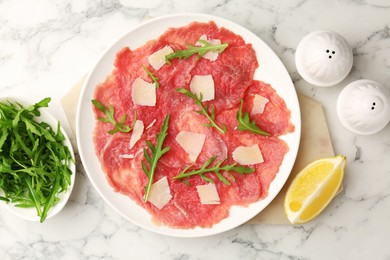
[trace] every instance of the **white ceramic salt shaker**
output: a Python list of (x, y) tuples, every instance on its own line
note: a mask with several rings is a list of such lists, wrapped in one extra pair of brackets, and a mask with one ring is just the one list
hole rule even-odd
[(339, 119), (343, 126), (352, 132), (361, 135), (368, 135), (377, 133), (385, 127), (390, 122), (390, 91), (378, 83), (370, 80), (357, 80), (347, 85), (340, 93), (337, 102), (337, 112)]
[(353, 55), (352, 50), (347, 41), (340, 35), (331, 31), (317, 31), (310, 33), (303, 38), (296, 49), (295, 60), (298, 71), (302, 78), (311, 84), (317, 86), (326, 87), (335, 85), (343, 80), (349, 73), (352, 67), (353, 61)]

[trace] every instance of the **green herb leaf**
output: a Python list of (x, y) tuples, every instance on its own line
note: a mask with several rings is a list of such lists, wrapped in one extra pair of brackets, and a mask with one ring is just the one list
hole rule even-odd
[[(222, 160), (216, 163), (212, 166), (209, 166), (215, 162), (216, 156), (213, 156), (204, 163), (200, 169), (194, 169), (190, 170), (191, 166), (186, 168), (179, 174), (172, 179), (184, 179), (196, 175), (200, 176), (204, 180), (213, 183), (212, 179), (203, 175), (206, 173), (215, 173), (218, 178), (222, 182), (227, 185), (232, 184), (221, 174), (224, 172), (235, 172), (239, 174), (249, 174), (254, 172), (254, 168), (246, 167), (247, 166), (238, 165), (235, 163), (228, 165), (222, 165), (226, 160)], [(229, 174), (233, 181), (234, 179), (233, 175)]]
[(157, 89), (160, 87), (159, 81), (158, 83), (159, 78), (154, 75), (146, 66), (142, 65), (143, 68), (151, 79), (152, 81), (152, 83), (154, 83)]
[(42, 214), (40, 203), (41, 198), (40, 200), (38, 197), (38, 195), (34, 188), (32, 186), (32, 178), (29, 176), (24, 179), (29, 192), (29, 196), (33, 205), (36, 207), (38, 216), (41, 216)]
[(35, 116), (39, 116), (40, 114), (39, 108), (40, 109), (41, 108), (48, 107), (51, 100), (51, 98), (44, 98), (44, 99), (33, 105), (27, 108), (26, 110), (32, 112)]
[(126, 118), (126, 114), (122, 115), (121, 120), (120, 122), (117, 122), (114, 116), (114, 108), (111, 104), (109, 108), (108, 108), (98, 101), (94, 99), (90, 101), (92, 102), (92, 104), (100, 111), (105, 114), (106, 117), (99, 117), (98, 120), (99, 120), (106, 123), (111, 123), (114, 127), (113, 129), (108, 131), (109, 134), (114, 134), (118, 132), (122, 132), (125, 133), (130, 132), (133, 128), (136, 121), (136, 111), (134, 111), (134, 118), (133, 123), (130, 127), (126, 125), (125, 124)]
[(196, 46), (189, 44), (187, 44), (188, 48), (186, 49), (180, 50), (176, 50), (176, 51), (165, 56), (165, 59), (167, 64), (171, 64), (170, 62), (171, 60), (176, 58), (183, 59), (187, 59), (193, 55), (196, 54), (198, 59), (202, 57), (203, 55), (209, 51), (214, 51), (220, 53), (221, 53), (228, 47), (228, 43), (225, 43), (217, 45), (213, 45), (204, 40), (198, 40), (199, 43), (203, 44), (203, 46)]
[[(148, 178), (148, 182), (145, 188), (144, 202), (146, 203), (150, 192), (151, 186), (153, 182), (154, 175), (155, 169), (156, 171), (157, 164), (162, 155), (170, 150), (169, 146), (164, 148), (162, 147), (166, 136), (167, 136), (168, 125), (170, 117), (171, 116), (167, 115), (161, 128), (161, 131), (157, 135), (156, 147), (150, 141), (146, 141), (147, 145), (149, 149), (145, 148), (143, 150), (144, 155), (146, 162), (142, 160), (142, 168)], [(147, 164), (145, 164), (148, 163), (148, 167)]]
[[(51, 99), (47, 98), (25, 109), (21, 104), (8, 101), (0, 104), (0, 188), (4, 194), (0, 199), (7, 202), (15, 203), (15, 207), (34, 207), (42, 223), (50, 210), (59, 200), (58, 193), (66, 191), (70, 183), (72, 171), (70, 170), (70, 166), (74, 161), (68, 147), (63, 144), (64, 137), (58, 121), (56, 132), (45, 122), (39, 122), (35, 121), (35, 117), (40, 115), (40, 108), (47, 107)], [(62, 189), (57, 189), (58, 185)]]
[(2, 148), (5, 143), (7, 139), (8, 133), (7, 129), (3, 128), (5, 129), (2, 129), (0, 137), (0, 153), (2, 152)]
[(241, 103), (239, 111), (237, 111), (236, 117), (238, 122), (238, 126), (237, 129), (241, 131), (249, 131), (253, 133), (262, 135), (267, 136), (271, 135), (258, 127), (255, 123), (255, 121), (252, 121), (251, 123), (248, 112), (244, 112), (244, 114), (242, 110), (243, 106), (243, 101), (241, 98)]
[(215, 111), (214, 106), (211, 106), (211, 112), (208, 110), (210, 110), (208, 105), (206, 105), (206, 107), (203, 106), (202, 101), (203, 97), (201, 93), (199, 98), (193, 93), (184, 88), (178, 88), (177, 91), (193, 99), (200, 109), (200, 111), (196, 111), (199, 113), (207, 117), (207, 119), (211, 122), (207, 124), (204, 124), (204, 126), (216, 128), (219, 132), (224, 133), (226, 133), (226, 126), (224, 125), (220, 126), (219, 127), (215, 121)]
[(55, 178), (54, 183), (54, 184), (49, 195), (44, 204), (43, 210), (40, 221), (42, 223), (45, 219), (47, 216), (49, 210), (58, 200), (58, 198), (56, 196), (60, 189), (60, 186), (59, 179)]

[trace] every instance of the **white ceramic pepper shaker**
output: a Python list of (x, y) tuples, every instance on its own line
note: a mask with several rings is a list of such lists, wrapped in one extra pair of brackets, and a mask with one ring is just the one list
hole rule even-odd
[(295, 60), (298, 71), (302, 78), (311, 84), (317, 86), (325, 87), (334, 85), (342, 81), (349, 73), (352, 67), (353, 61), (353, 55), (352, 50), (347, 41), (340, 35), (334, 32), (328, 31), (315, 31), (305, 36), (298, 45), (295, 56)]
[(390, 91), (378, 83), (370, 80), (357, 80), (347, 85), (340, 93), (337, 102), (337, 112), (339, 119), (343, 126), (352, 132), (361, 135), (369, 135), (377, 133), (385, 127), (390, 122)]

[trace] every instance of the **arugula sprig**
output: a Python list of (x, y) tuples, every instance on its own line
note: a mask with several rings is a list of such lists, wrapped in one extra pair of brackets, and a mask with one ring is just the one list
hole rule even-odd
[(213, 45), (208, 42), (204, 40), (198, 40), (199, 43), (203, 44), (203, 46), (196, 46), (189, 44), (187, 44), (187, 49), (180, 50), (176, 50), (176, 51), (165, 56), (165, 60), (167, 64), (171, 64), (171, 60), (176, 58), (183, 59), (187, 59), (192, 56), (192, 55), (197, 54), (197, 59), (200, 59), (203, 55), (209, 51), (214, 51), (220, 53), (221, 53), (228, 47), (228, 43), (225, 43), (217, 45)]
[(0, 188), (5, 195), (0, 196), (0, 200), (15, 203), (15, 206), (25, 208), (35, 207), (41, 222), (45, 220), (49, 211), (59, 200), (58, 194), (67, 190), (71, 182), (71, 175), (70, 164), (75, 163), (68, 147), (63, 144), (65, 137), (61, 130), (59, 121), (57, 125), (57, 131), (54, 131), (50, 125), (45, 122), (36, 122), (35, 117), (40, 115), (40, 108), (47, 107), (51, 99), (45, 98), (39, 102), (26, 108), (19, 104), (8, 101), (0, 104)]
[(154, 83), (157, 89), (160, 87), (159, 80), (159, 78), (154, 75), (145, 65), (142, 65), (143, 68), (150, 78), (151, 78), (152, 82), (153, 83)]
[(244, 114), (242, 110), (243, 108), (243, 101), (241, 98), (241, 102), (240, 109), (237, 111), (236, 116), (238, 122), (238, 126), (237, 129), (241, 131), (249, 131), (253, 133), (262, 135), (267, 136), (271, 135), (267, 132), (261, 129), (256, 125), (254, 119), (251, 123), (248, 112), (244, 112)]
[(131, 126), (125, 125), (125, 123), (127, 116), (126, 114), (123, 114), (119, 122), (117, 122), (114, 116), (114, 108), (111, 104), (108, 108), (98, 101), (99, 100), (92, 99), (91, 101), (94, 106), (100, 111), (104, 113), (106, 117), (99, 117), (98, 120), (99, 120), (106, 123), (111, 123), (114, 127), (113, 129), (108, 131), (109, 134), (114, 134), (118, 132), (122, 132), (125, 133), (130, 132), (133, 128), (136, 121), (137, 115), (135, 109), (134, 112), (134, 118), (133, 122)]
[(218, 131), (224, 134), (227, 130), (225, 125), (220, 126), (219, 127), (215, 121), (215, 109), (213, 105), (212, 104), (210, 109), (209, 110), (209, 105), (203, 106), (202, 100), (203, 96), (201, 92), (199, 98), (198, 99), (197, 95), (191, 92), (184, 88), (177, 88), (177, 92), (184, 94), (188, 97), (192, 98), (198, 106), (199, 106), (200, 110), (195, 112), (197, 112), (205, 116), (206, 116), (210, 123), (206, 124), (203, 124), (203, 126), (212, 127), (216, 128)]
[(249, 174), (254, 172), (254, 168), (252, 168), (240, 165), (237, 165), (237, 163), (222, 165), (226, 160), (222, 160), (218, 162), (211, 166), (210, 165), (216, 160), (216, 156), (213, 156), (204, 163), (200, 169), (195, 169), (189, 170), (193, 166), (191, 165), (186, 168), (178, 175), (173, 177), (173, 179), (184, 179), (196, 175), (200, 176), (202, 179), (208, 182), (213, 183), (212, 179), (204, 175), (206, 173), (214, 173), (218, 178), (222, 182), (227, 185), (231, 185), (230, 181), (221, 173), (225, 172), (228, 173), (229, 176), (234, 182), (235, 180), (234, 176), (229, 172), (235, 172), (241, 174)]
[[(142, 164), (142, 169), (147, 176), (148, 180), (147, 186), (145, 186), (145, 191), (144, 200), (145, 204), (147, 202), (151, 187), (153, 182), (154, 174), (159, 160), (164, 154), (170, 150), (169, 146), (162, 148), (163, 144), (166, 136), (167, 136), (168, 125), (170, 117), (171, 116), (167, 115), (164, 120), (161, 130), (157, 135), (156, 147), (151, 142), (147, 140), (146, 143), (149, 149), (145, 148), (143, 149), (143, 153), (146, 160), (141, 162)], [(146, 161), (149, 164), (149, 167), (146, 165)]]

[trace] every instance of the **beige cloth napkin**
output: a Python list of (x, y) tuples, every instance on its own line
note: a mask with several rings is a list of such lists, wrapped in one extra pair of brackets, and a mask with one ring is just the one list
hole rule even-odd
[[(289, 224), (284, 212), (283, 206), (283, 202), (286, 190), (293, 177), (310, 162), (316, 159), (332, 156), (334, 155), (333, 147), (329, 133), (325, 116), (322, 107), (320, 103), (306, 96), (298, 94), (301, 109), (302, 125), (302, 130), (300, 146), (295, 164), (289, 178), (281, 191), (268, 206), (248, 223), (253, 224), (257, 224), (261, 223), (266, 224)], [(78, 81), (67, 94), (62, 98), (61, 102), (68, 120), (71, 129), (75, 137), (77, 103), (85, 77)], [(77, 151), (77, 143), (72, 143), (73, 147), (75, 147), (75, 151)], [(74, 142), (76, 142), (76, 138), (74, 138)]]

